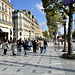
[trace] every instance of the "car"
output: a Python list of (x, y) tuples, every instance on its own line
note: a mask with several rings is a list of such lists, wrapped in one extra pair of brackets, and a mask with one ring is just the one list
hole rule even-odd
[(75, 42), (75, 39), (72, 39), (72, 42)]

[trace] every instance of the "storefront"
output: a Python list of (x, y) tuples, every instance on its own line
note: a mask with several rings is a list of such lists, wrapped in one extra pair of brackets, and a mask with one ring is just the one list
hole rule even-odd
[(3, 43), (4, 39), (8, 40), (8, 32), (10, 32), (8, 28), (0, 27), (0, 43)]

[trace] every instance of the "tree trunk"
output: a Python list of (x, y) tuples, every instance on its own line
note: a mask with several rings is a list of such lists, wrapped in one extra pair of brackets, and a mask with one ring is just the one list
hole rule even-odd
[(72, 33), (73, 21), (73, 5), (69, 5), (69, 20), (68, 33), (68, 54), (71, 55), (73, 54), (72, 43)]

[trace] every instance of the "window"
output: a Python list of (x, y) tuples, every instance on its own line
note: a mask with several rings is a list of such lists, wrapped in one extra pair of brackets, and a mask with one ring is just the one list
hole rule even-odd
[(9, 16), (9, 24), (11, 22), (11, 18)]
[(15, 23), (13, 29), (14, 31), (15, 29)]
[(15, 36), (15, 32), (14, 31), (13, 36)]
[(22, 36), (22, 33), (20, 31), (20, 36)]
[(21, 17), (21, 14), (19, 14), (19, 17)]
[(0, 15), (0, 21), (1, 19), (1, 13)]
[(11, 16), (11, 11), (9, 7), (9, 13)]
[(0, 3), (0, 10), (1, 8), (1, 1)]
[(19, 23), (21, 23), (21, 19), (19, 19)]
[(5, 16), (5, 20), (7, 23), (7, 16)]
[(2, 14), (2, 21), (4, 21), (4, 14)]
[(20, 29), (22, 29), (22, 26), (20, 24)]
[(12, 30), (10, 30), (10, 35), (12, 35)]
[(2, 3), (2, 9), (4, 12), (4, 3)]
[(7, 12), (7, 5), (5, 5), (5, 12)]

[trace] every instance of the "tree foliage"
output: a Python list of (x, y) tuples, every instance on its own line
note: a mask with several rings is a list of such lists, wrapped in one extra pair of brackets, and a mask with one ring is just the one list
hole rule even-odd
[(43, 33), (43, 36), (47, 38), (49, 38), (48, 31), (46, 29)]
[(57, 11), (63, 14), (64, 13), (69, 16), (69, 20), (68, 31), (68, 41), (69, 39), (68, 44), (68, 54), (72, 55), (71, 54), (73, 53), (72, 44), (72, 34), (73, 20), (73, 14), (75, 10), (74, 11), (75, 7), (74, 9), (73, 4), (67, 5), (69, 6), (64, 6), (64, 0), (42, 0), (43, 5), (44, 9), (44, 12), (47, 13), (48, 12), (53, 14), (51, 15), (55, 15), (55, 11), (56, 13)]

